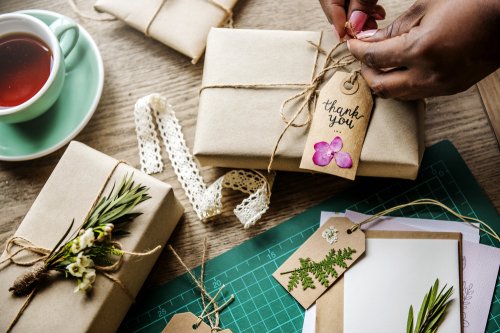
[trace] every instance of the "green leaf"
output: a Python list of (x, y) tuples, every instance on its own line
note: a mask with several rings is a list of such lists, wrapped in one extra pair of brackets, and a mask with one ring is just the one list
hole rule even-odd
[(413, 308), (414, 307), (410, 306), (408, 317), (407, 324), (407, 333), (413, 333)]
[(437, 332), (439, 326), (443, 320), (448, 306), (452, 300), (450, 298), (453, 292), (453, 287), (446, 289), (446, 284), (438, 294), (439, 286), (439, 281), (437, 278), (435, 282), (427, 294), (426, 293), (422, 302), (415, 327), (413, 329), (413, 307), (410, 306), (407, 323), (407, 333), (433, 333)]
[(339, 275), (335, 267), (339, 267), (347, 269), (347, 265), (346, 260), (352, 260), (352, 254), (356, 252), (354, 249), (348, 248), (336, 251), (335, 249), (331, 249), (327, 254), (323, 260), (317, 263), (308, 258), (299, 258), (300, 267), (290, 271), (281, 273), (282, 275), (286, 274), (290, 274), (288, 286), (290, 292), (298, 286), (298, 281), (302, 285), (304, 290), (309, 289), (315, 289), (316, 287), (313, 280), (308, 274), (312, 274), (319, 283), (325, 287), (329, 287), (331, 282), (327, 277), (330, 276), (336, 279)]

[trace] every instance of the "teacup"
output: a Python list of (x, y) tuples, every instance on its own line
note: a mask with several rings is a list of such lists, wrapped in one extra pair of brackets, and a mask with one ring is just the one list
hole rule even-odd
[[(63, 87), (65, 76), (65, 59), (75, 47), (79, 36), (79, 29), (77, 24), (67, 18), (58, 19), (48, 26), (41, 21), (29, 15), (16, 13), (0, 14), (0, 81), (0, 122), (13, 123), (25, 122), (41, 115), (53, 105), (59, 96)], [(50, 63), (47, 63), (47, 55), (50, 55)]]

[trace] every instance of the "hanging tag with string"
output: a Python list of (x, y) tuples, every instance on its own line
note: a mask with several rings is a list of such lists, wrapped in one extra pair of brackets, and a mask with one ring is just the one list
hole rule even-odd
[(373, 106), (373, 98), (369, 87), (358, 70), (351, 73), (337, 71), (321, 90), (319, 94), (314, 115), (302, 157), (300, 168), (326, 173), (353, 180), (355, 179), (363, 144), (366, 134)]
[(204, 286), (204, 281), (205, 263), (207, 247), (207, 240), (205, 237), (200, 276), (199, 280), (192, 271), (188, 269), (186, 265), (171, 245), (169, 248), (179, 262), (186, 270), (188, 274), (200, 291), (201, 302), (203, 307), (201, 314), (197, 316), (191, 312), (187, 312), (175, 314), (161, 333), (233, 333), (228, 329), (222, 329), (220, 326), (220, 312), (224, 310), (235, 298), (233, 294), (220, 306), (217, 301), (226, 285), (222, 285), (213, 297), (208, 293)]
[(277, 269), (273, 276), (306, 310), (357, 261), (365, 251), (365, 233), (358, 228), (354, 229), (355, 225), (346, 217), (333, 217), (317, 230), (310, 238)]

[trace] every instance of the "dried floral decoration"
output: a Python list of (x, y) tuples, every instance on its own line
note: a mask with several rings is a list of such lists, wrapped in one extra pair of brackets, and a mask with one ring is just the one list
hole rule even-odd
[(31, 271), (17, 278), (9, 290), (18, 295), (24, 295), (30, 293), (46, 276), (49, 271), (57, 271), (63, 273), (65, 278), (74, 279), (77, 283), (76, 291), (86, 292), (91, 289), (96, 277), (96, 271), (111, 272), (117, 269), (120, 262), (120, 257), (129, 252), (123, 251), (118, 243), (112, 240), (113, 236), (128, 234), (125, 230), (126, 225), (143, 213), (131, 212), (138, 204), (150, 198), (147, 187), (140, 185), (135, 185), (131, 177), (125, 176), (116, 190), (113, 188), (108, 196), (100, 199), (87, 216), (77, 235), (67, 242), (61, 245), (69, 233), (73, 225), (73, 220), (63, 236), (45, 260), (35, 265)]
[(338, 230), (334, 228), (336, 227), (330, 226), (330, 227), (325, 229), (322, 233), (322, 237), (326, 239), (327, 242), (331, 245), (337, 242), (338, 240)]
[(327, 166), (334, 158), (337, 165), (341, 168), (351, 168), (353, 164), (352, 159), (349, 153), (341, 151), (343, 144), (342, 138), (340, 136), (336, 136), (330, 143), (324, 141), (318, 142), (314, 145), (315, 152), (313, 156), (313, 163), (319, 166)]
[(337, 251), (332, 248), (323, 260), (317, 263), (308, 258), (304, 259), (299, 257), (300, 264), (299, 268), (286, 272), (281, 273), (281, 275), (290, 274), (288, 285), (288, 289), (290, 292), (297, 288), (299, 283), (302, 285), (304, 291), (308, 289), (315, 289), (316, 287), (310, 274), (325, 287), (329, 287), (330, 284), (329, 277), (330, 276), (336, 279), (338, 277), (338, 273), (335, 268), (335, 266), (347, 269), (346, 260), (352, 260), (352, 254), (357, 252), (349, 247)]

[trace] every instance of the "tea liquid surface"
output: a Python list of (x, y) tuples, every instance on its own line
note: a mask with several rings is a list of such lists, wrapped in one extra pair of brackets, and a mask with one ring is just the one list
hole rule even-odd
[(26, 33), (12, 33), (0, 37), (0, 108), (10, 107), (20, 105), (35, 95), (44, 85), (49, 77), (52, 64), (52, 53), (49, 47), (41, 40), (37, 37)]

